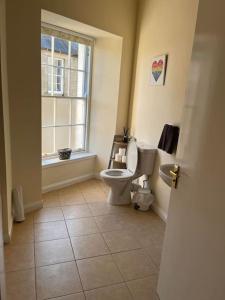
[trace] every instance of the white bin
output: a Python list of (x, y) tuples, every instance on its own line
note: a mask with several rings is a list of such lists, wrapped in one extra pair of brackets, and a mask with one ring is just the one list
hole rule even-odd
[(137, 192), (135, 193), (134, 194), (132, 201), (134, 204), (134, 208), (142, 211), (146, 211), (149, 210), (150, 207), (154, 200), (155, 199), (153, 194), (151, 193), (150, 189), (146, 188), (139, 188)]
[(17, 188), (13, 189), (13, 215), (14, 221), (19, 222), (21, 222), (25, 220), (24, 210), (23, 199), (23, 195), (22, 186), (18, 186)]

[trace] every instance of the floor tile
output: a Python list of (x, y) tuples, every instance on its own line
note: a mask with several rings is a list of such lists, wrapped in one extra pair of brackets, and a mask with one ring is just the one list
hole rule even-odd
[(91, 218), (84, 218), (67, 220), (66, 222), (68, 230), (70, 236), (78, 236), (88, 234), (97, 233), (98, 231), (98, 230), (97, 226), (93, 217), (89, 217)]
[(90, 203), (88, 204), (91, 211), (93, 215), (94, 216), (98, 216), (110, 214), (117, 214), (124, 213), (128, 212), (133, 209), (132, 207), (128, 206), (114, 206), (106, 202), (100, 202), (96, 203)]
[(110, 300), (130, 300), (132, 299), (129, 291), (126, 285), (122, 283), (123, 284), (113, 285), (108, 287), (100, 288), (85, 292), (86, 300)]
[(80, 260), (77, 261), (79, 272), (84, 289), (87, 290), (105, 286), (114, 284), (122, 282), (123, 280), (118, 269), (112, 259), (111, 255), (104, 255), (106, 256), (101, 256), (93, 258), (86, 259)]
[(159, 231), (161, 230), (157, 231), (157, 230), (151, 233), (151, 237), (154, 243), (160, 245), (161, 247), (163, 246), (164, 236), (164, 232)]
[(7, 245), (5, 248), (5, 267), (7, 272), (28, 269), (34, 267), (34, 245), (32, 244), (21, 244), (19, 245)]
[(112, 205), (108, 204), (110, 203), (102, 202), (98, 202), (100, 203), (89, 203), (89, 207), (91, 211), (93, 216), (99, 216), (104, 215), (111, 214), (113, 213), (112, 209)]
[(71, 205), (84, 204), (86, 203), (82, 194), (80, 191), (75, 191), (72, 189), (69, 190), (65, 191), (64, 190), (60, 192), (59, 193), (59, 198), (62, 206)]
[(91, 212), (88, 206), (89, 205), (83, 204), (85, 205), (66, 206), (62, 207), (62, 209), (65, 219), (81, 218), (86, 217), (92, 216)]
[(64, 220), (64, 219), (61, 208), (57, 207), (52, 207), (54, 208), (44, 208), (36, 212), (34, 216), (34, 221), (35, 223), (46, 222), (62, 220)]
[(85, 300), (85, 295), (84, 297), (83, 291), (82, 293), (78, 293), (65, 296), (55, 298), (51, 298), (51, 300), (55, 299), (56, 300)]
[(141, 279), (133, 280), (126, 283), (132, 295), (134, 300), (159, 300), (159, 299), (156, 292), (157, 284), (157, 277), (155, 276), (151, 276)]
[(35, 224), (35, 229), (34, 227), (35, 235), (35, 241), (42, 241), (58, 239), (68, 238), (68, 234), (65, 222), (63, 221), (54, 221), (56, 222), (39, 223)]
[(144, 248), (152, 246), (153, 242), (152, 238), (152, 234), (151, 230), (148, 230), (139, 228), (139, 231), (136, 232), (136, 235), (138, 240), (142, 247), (144, 247)]
[(150, 257), (157, 267), (159, 269), (161, 261), (161, 255), (162, 249), (161, 245), (158, 245), (154, 243), (149, 247), (145, 249), (145, 250), (148, 256)]
[(26, 300), (24, 299), (34, 300), (36, 299), (35, 286), (35, 273), (34, 269), (30, 269), (26, 270), (20, 271), (6, 273), (6, 282), (7, 300)]
[(126, 224), (124, 220), (122, 215), (106, 215), (104, 216), (99, 216), (95, 217), (95, 220), (97, 224), (100, 231), (103, 232), (118, 230), (122, 230), (125, 229)]
[(69, 186), (68, 186), (58, 190), (59, 194), (62, 192), (65, 193), (63, 192), (68, 193), (73, 193), (71, 192), (76, 193), (81, 193), (81, 188), (80, 190), (79, 184), (74, 184)]
[(48, 266), (40, 267), (36, 269), (37, 291), (38, 299), (44, 299), (57, 297), (66, 295), (82, 291), (82, 289), (77, 269), (75, 262), (68, 262), (64, 263)]
[(75, 258), (78, 259), (92, 257), (100, 255), (109, 254), (109, 251), (107, 246), (104, 241), (104, 240), (100, 234), (94, 234), (92, 235), (86, 235), (78, 237), (75, 237), (71, 238), (72, 245), (74, 250)]
[(103, 233), (103, 236), (109, 248), (112, 253), (129, 250), (141, 248), (139, 243), (136, 239), (132, 233), (125, 230), (120, 230), (122, 231), (117, 231), (107, 232)]
[(58, 193), (57, 191), (52, 191), (54, 192), (50, 192), (42, 194), (43, 206), (44, 208), (55, 207), (60, 207), (60, 203)]
[(69, 239), (62, 239), (58, 240), (54, 240), (50, 241), (39, 242), (35, 244), (35, 261), (37, 266), (41, 266), (53, 264), (70, 261), (74, 260), (74, 258), (72, 248)]
[(113, 258), (121, 272), (125, 280), (129, 280), (136, 279), (144, 277), (151, 275), (156, 274), (157, 271), (155, 266), (154, 265), (147, 256), (144, 250), (140, 249), (141, 250), (135, 250), (113, 254)]
[(83, 194), (84, 198), (87, 203), (104, 202), (106, 202), (107, 198), (106, 194), (103, 191), (99, 190), (94, 190), (92, 191), (84, 191)]
[(79, 189), (83, 192), (97, 192), (102, 190), (100, 185), (99, 184), (99, 180), (92, 179), (94, 180), (90, 180), (83, 182), (79, 183), (78, 185)]
[(29, 224), (27, 223), (33, 224), (34, 222), (34, 212), (30, 212), (30, 213), (25, 214), (25, 221), (21, 223), (25, 224), (23, 223)]
[(14, 223), (13, 227), (13, 231), (12, 235), (11, 244), (17, 244), (32, 243), (34, 240), (34, 234), (33, 223), (28, 222), (27, 224), (26, 221), (22, 223)]

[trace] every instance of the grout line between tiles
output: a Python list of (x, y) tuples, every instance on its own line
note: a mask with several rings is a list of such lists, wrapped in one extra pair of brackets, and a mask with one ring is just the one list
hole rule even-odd
[(65, 297), (73, 295), (77, 295), (81, 293), (84, 294), (84, 291), (79, 291), (81, 292), (72, 293), (71, 295), (71, 293), (60, 296), (54, 297), (55, 298), (50, 297), (52, 298), (46, 298), (42, 300), (47, 300), (58, 299), (62, 297)]
[(65, 221), (67, 232), (69, 236), (70, 243), (72, 250), (75, 262), (78, 274), (80, 280), (81, 288), (82, 286), (82, 291), (84, 291), (83, 283), (82, 282), (81, 277), (78, 266), (76, 261), (75, 254), (72, 243), (71, 238), (69, 234), (69, 230), (68, 229), (67, 224)]

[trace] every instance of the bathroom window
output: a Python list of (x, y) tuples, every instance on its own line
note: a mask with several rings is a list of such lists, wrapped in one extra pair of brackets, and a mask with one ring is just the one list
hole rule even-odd
[(65, 148), (72, 148), (73, 152), (87, 151), (88, 121), (88, 110), (90, 95), (90, 76), (91, 56), (93, 40), (76, 34), (70, 31), (63, 30), (57, 27), (43, 25), (41, 37), (41, 68), (42, 86), (41, 90), (42, 94), (42, 157), (51, 156), (55, 156), (58, 149)]

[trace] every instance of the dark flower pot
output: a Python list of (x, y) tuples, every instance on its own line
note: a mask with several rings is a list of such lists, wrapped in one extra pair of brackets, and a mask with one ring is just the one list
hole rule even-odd
[(65, 160), (70, 159), (71, 154), (72, 150), (71, 148), (66, 148), (62, 149), (59, 149), (58, 151), (58, 155), (60, 160)]

